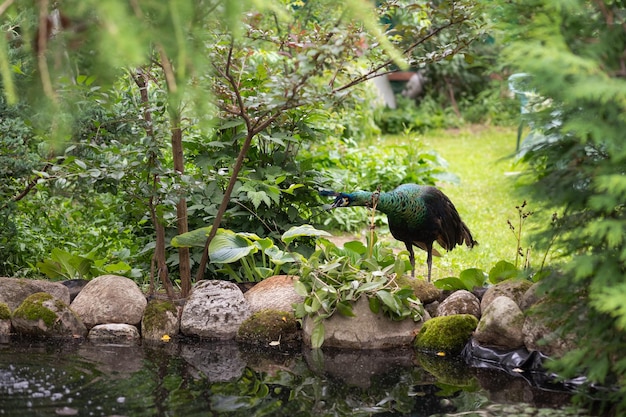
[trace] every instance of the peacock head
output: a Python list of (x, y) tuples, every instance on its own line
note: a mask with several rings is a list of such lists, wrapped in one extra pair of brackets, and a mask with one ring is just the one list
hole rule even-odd
[(367, 192), (358, 191), (353, 193), (335, 193), (335, 200), (329, 209), (332, 209), (341, 207), (356, 206), (370, 206), (371, 202), (371, 193)]

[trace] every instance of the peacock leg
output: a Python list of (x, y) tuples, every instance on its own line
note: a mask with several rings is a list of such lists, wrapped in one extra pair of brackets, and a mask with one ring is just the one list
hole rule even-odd
[(411, 243), (409, 242), (405, 242), (405, 245), (409, 253), (409, 258), (412, 269), (411, 276), (413, 278), (415, 278), (415, 260), (413, 248)]
[(428, 276), (428, 282), (431, 282), (431, 278), (432, 260), (432, 251), (433, 253), (432, 243), (426, 245), (427, 247), (427, 256)]

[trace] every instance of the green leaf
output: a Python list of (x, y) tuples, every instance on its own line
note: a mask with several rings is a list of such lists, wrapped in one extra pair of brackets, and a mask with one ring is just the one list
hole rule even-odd
[(232, 263), (258, 250), (252, 242), (244, 237), (229, 230), (220, 229), (209, 245), (209, 254), (211, 263)]
[(446, 278), (439, 279), (433, 282), (434, 286), (438, 288), (444, 290), (457, 291), (455, 290), (466, 289), (465, 284), (457, 277), (448, 277)]
[(352, 304), (350, 302), (346, 301), (342, 301), (337, 303), (337, 309), (343, 316), (350, 317), (355, 317), (355, 315), (352, 308)]
[(211, 230), (212, 226), (207, 226), (188, 232), (175, 236), (171, 240), (171, 245), (174, 247), (197, 247), (204, 248), (206, 241)]
[(281, 237), (282, 241), (288, 244), (296, 238), (306, 236), (308, 237), (313, 236), (332, 236), (331, 234), (325, 231), (317, 229), (310, 225), (306, 224), (305, 225), (297, 226), (292, 227), (284, 233)]
[(344, 248), (351, 251), (356, 253), (357, 254), (362, 255), (366, 253), (367, 249), (363, 243), (359, 241), (352, 241), (344, 243)]
[(371, 310), (374, 314), (378, 314), (380, 311), (380, 302), (378, 298), (372, 297), (368, 299), (369, 304), (370, 312)]
[(490, 283), (495, 284), (505, 280), (517, 276), (519, 272), (517, 268), (512, 263), (502, 260), (494, 265), (489, 272), (489, 276), (488, 278)]
[(376, 293), (377, 298), (394, 313), (399, 314), (401, 313), (401, 305), (396, 297), (387, 290), (381, 290)]
[(256, 274), (262, 279), (268, 278), (269, 277), (273, 275), (274, 271), (272, 268), (260, 267), (255, 267), (254, 269)]
[(320, 348), (323, 344), (325, 337), (325, 329), (322, 321), (318, 321), (315, 325), (311, 334), (311, 340), (312, 348), (316, 349)]
[(366, 292), (375, 290), (381, 288), (385, 285), (385, 281), (379, 280), (381, 281), (374, 281), (366, 283), (359, 285), (355, 292), (359, 293)]
[(472, 268), (461, 271), (459, 278), (463, 283), (466, 290), (471, 291), (475, 287), (481, 287), (485, 284), (486, 275), (481, 269), (477, 268)]
[(304, 186), (304, 184), (291, 184), (288, 189), (283, 189), (282, 192), (292, 195), (294, 194), (294, 190), (298, 188), (300, 188)]
[(277, 246), (272, 246), (264, 251), (266, 255), (270, 256), (270, 261), (277, 265), (282, 265), (286, 263), (292, 263), (297, 261), (294, 255), (288, 252), (283, 251), (276, 247)]
[(297, 294), (301, 296), (305, 297), (309, 295), (309, 291), (307, 286), (302, 282), (299, 280), (295, 280), (294, 283), (294, 289)]

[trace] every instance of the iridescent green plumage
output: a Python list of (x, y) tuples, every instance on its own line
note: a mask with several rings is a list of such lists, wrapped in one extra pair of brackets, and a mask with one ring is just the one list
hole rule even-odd
[(470, 248), (478, 243), (474, 240), (468, 227), (464, 224), (452, 202), (437, 188), (430, 186), (422, 186), (415, 184), (402, 184), (392, 191), (377, 193), (362, 191), (358, 191), (351, 193), (325, 193), (337, 197), (331, 208), (354, 206), (363, 206), (372, 207), (376, 202), (376, 208), (387, 215), (390, 232), (398, 240), (404, 242), (407, 248), (413, 269), (412, 276), (414, 276), (415, 264), (413, 246), (417, 246), (427, 252), (428, 280), (431, 280), (432, 254), (439, 255), (433, 248), (433, 244), (436, 240), (441, 247), (449, 251), (457, 245), (465, 244)]

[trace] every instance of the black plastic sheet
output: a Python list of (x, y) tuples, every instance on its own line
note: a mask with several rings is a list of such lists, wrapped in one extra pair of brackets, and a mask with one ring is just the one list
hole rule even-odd
[(494, 369), (500, 370), (506, 372), (511, 375), (523, 378), (530, 384), (539, 388), (548, 390), (565, 391), (574, 391), (588, 380), (583, 376), (567, 380), (560, 380), (556, 374), (548, 371), (545, 367), (545, 362), (551, 359), (548, 356), (537, 351), (529, 351), (524, 348), (513, 350), (503, 350), (479, 345), (474, 339), (471, 339), (464, 348), (461, 355), (465, 362), (472, 367)]

